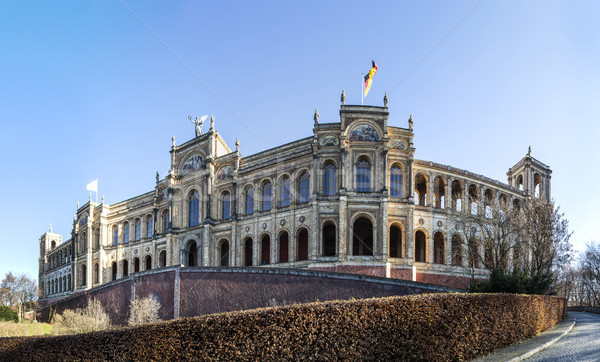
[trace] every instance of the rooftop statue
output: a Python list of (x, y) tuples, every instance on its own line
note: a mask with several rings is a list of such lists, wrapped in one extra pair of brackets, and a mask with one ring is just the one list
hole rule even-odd
[[(187, 117), (194, 125), (195, 123), (195, 131), (196, 137), (198, 137), (203, 134), (202, 127), (203, 124), (208, 115), (205, 115), (199, 118), (197, 116), (195, 120), (192, 120), (192, 116), (191, 115)], [(211, 121), (212, 123), (212, 118)]]

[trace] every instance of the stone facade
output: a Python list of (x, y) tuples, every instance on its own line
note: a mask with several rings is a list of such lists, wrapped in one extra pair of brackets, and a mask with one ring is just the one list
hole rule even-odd
[[(170, 172), (164, 179), (157, 178), (155, 190), (112, 205), (90, 201), (77, 209), (70, 240), (61, 243), (61, 235), (46, 232), (40, 239), (40, 285), (44, 299), (51, 300), (79, 290), (88, 289), (139, 271), (175, 265), (194, 266), (262, 266), (324, 270), (366, 274), (461, 287), (468, 276), (465, 256), (457, 262), (453, 259), (450, 240), (455, 232), (449, 215), (453, 212), (486, 212), (487, 203), (496, 198), (521, 201), (531, 194), (550, 199), (550, 168), (528, 154), (508, 171), (508, 185), (461, 169), (414, 158), (412, 117), (407, 128), (388, 126), (388, 107), (341, 105), (339, 123), (319, 123), (316, 115), (312, 136), (245, 157), (240, 154), (238, 141), (233, 151), (211, 124), (210, 130), (180, 145), (173, 140)], [(56, 254), (65, 255), (62, 264), (55, 264)], [(485, 277), (485, 270), (477, 270), (477, 276)], [(72, 283), (58, 277), (71, 276)]]

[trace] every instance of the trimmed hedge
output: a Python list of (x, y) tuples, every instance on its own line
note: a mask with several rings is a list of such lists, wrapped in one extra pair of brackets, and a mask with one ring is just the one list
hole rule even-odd
[(0, 360), (142, 360), (185, 359), (234, 360), (327, 359), (346, 360), (365, 359), (388, 360), (464, 360), (480, 356), (535, 335), (552, 326), (566, 317), (566, 304), (564, 299), (558, 297), (499, 294), (432, 294), (425, 295), (305, 304), (228, 313), (183, 319), (109, 331), (67, 336), (36, 338), (12, 338), (0, 339)]

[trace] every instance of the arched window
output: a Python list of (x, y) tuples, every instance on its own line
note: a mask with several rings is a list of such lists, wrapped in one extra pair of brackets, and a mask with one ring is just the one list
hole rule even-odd
[(462, 242), (461, 237), (455, 234), (452, 238), (452, 264), (458, 266), (462, 266)]
[(245, 215), (249, 215), (253, 214), (254, 210), (254, 188), (249, 186), (246, 190), (245, 197)]
[(253, 264), (253, 242), (252, 238), (247, 238), (244, 243), (244, 261), (245, 261), (244, 265), (247, 266), (252, 266)]
[(230, 206), (231, 204), (231, 200), (230, 193), (226, 191), (222, 195), (222, 219), (225, 220), (229, 219), (231, 216), (231, 210)]
[(152, 268), (152, 257), (149, 255), (148, 254), (145, 258), (145, 270), (151, 270)]
[(141, 221), (140, 219), (136, 219), (135, 222), (135, 241), (139, 241), (141, 238)]
[(129, 242), (129, 231), (130, 231), (129, 227), (129, 223), (125, 222), (123, 228), (123, 242), (124, 244)]
[(225, 239), (223, 239), (221, 243), (219, 252), (220, 256), (219, 265), (222, 266), (229, 266), (229, 242)]
[(306, 228), (302, 228), (298, 233), (297, 244), (297, 260), (299, 261), (308, 260), (308, 231)]
[(517, 188), (522, 191), (523, 191), (523, 175), (519, 175), (517, 178)]
[(115, 224), (115, 226), (113, 226), (113, 245), (117, 245), (118, 243), (118, 228)]
[(309, 174), (305, 172), (300, 177), (298, 187), (299, 191), (299, 195), (298, 202), (301, 204), (309, 202), (310, 176)]
[[(189, 200), (189, 226), (191, 227), (199, 225), (199, 203), (200, 205), (199, 196), (199, 192), (195, 190), (190, 193)], [(166, 226), (164, 230), (168, 229), (166, 228)]]
[(536, 198), (540, 198), (541, 196), (542, 182), (542, 178), (540, 174), (539, 173), (535, 173), (534, 176), (534, 195)]
[(67, 284), (68, 290), (72, 290), (71, 278), (71, 274), (70, 273), (67, 277)]
[(134, 257), (134, 272), (139, 272), (140, 270), (140, 259), (136, 257), (135, 259)]
[(159, 267), (166, 267), (166, 258), (167, 260), (166, 251), (164, 250), (160, 252), (159, 257)]
[(427, 179), (424, 175), (419, 173), (415, 177), (415, 205), (426, 206), (427, 200)]
[(474, 238), (470, 238), (468, 244), (468, 253), (469, 265), (470, 267), (479, 268), (479, 262), (480, 258), (479, 249), (479, 243)]
[(445, 181), (443, 177), (439, 176), (437, 176), (434, 180), (434, 207), (443, 209), (444, 207), (445, 209), (445, 196), (446, 192)]
[(434, 263), (440, 264), (444, 264), (445, 263), (444, 252), (444, 235), (440, 232), (439, 231), (434, 234)]
[(280, 204), (279, 202), (280, 207), (286, 207), (290, 205), (290, 186), (291, 182), (289, 177), (285, 177), (282, 181), (281, 183), (280, 198)]
[(153, 219), (152, 215), (148, 215), (146, 219), (146, 236), (147, 238), (151, 238), (153, 235)]
[(399, 166), (393, 165), (390, 171), (390, 196), (398, 198), (402, 197), (402, 170)]
[(479, 192), (477, 185), (471, 184), (468, 189), (469, 197), (469, 199), (470, 211), (472, 215), (476, 215), (478, 214)]
[(393, 258), (402, 258), (402, 236), (401, 229), (395, 225), (390, 227), (389, 253), (389, 256)]
[(336, 228), (334, 223), (328, 222), (323, 226), (322, 235), (322, 241), (323, 245), (322, 250), (322, 255), (326, 257), (331, 256), (336, 256)]
[(323, 182), (323, 195), (327, 196), (331, 196), (336, 194), (336, 166), (332, 163), (328, 163), (324, 165)]
[(426, 237), (423, 231), (419, 230), (415, 233), (415, 250), (414, 261), (417, 262), (426, 262)]
[(373, 227), (372, 222), (368, 219), (364, 217), (360, 217), (354, 222), (353, 227), (353, 246), (352, 244), (353, 251), (353, 255), (373, 255)]
[(117, 264), (116, 262), (112, 262), (111, 272), (112, 276), (112, 279), (110, 280), (115, 281), (117, 278)]
[(99, 249), (100, 245), (100, 230), (98, 227), (94, 232), (94, 241), (93, 239), (94, 245), (94, 249)]
[(268, 235), (264, 235), (261, 241), (261, 265), (270, 264), (270, 236)]
[(357, 162), (356, 167), (356, 192), (371, 192), (370, 179), (371, 164), (366, 158), (362, 158)]
[(289, 237), (288, 232), (283, 231), (279, 236), (279, 262), (281, 263), (285, 263), (289, 261), (289, 251), (288, 253), (289, 245)]
[(187, 248), (186, 247), (187, 261), (187, 266), (194, 267), (198, 265), (198, 254), (197, 245), (195, 241), (191, 241), (190, 243), (189, 241)]
[(169, 227), (169, 213), (168, 209), (164, 209), (162, 213), (162, 223), (163, 233), (166, 233)]
[(455, 179), (452, 183), (452, 209), (458, 212), (460, 212), (462, 209), (463, 188), (461, 182)]
[(128, 266), (128, 260), (123, 260), (123, 277), (127, 277), (129, 273)]
[(99, 283), (99, 264), (97, 263), (94, 264), (93, 277), (93, 283), (95, 284)]
[(83, 232), (81, 236), (81, 249), (84, 253), (85, 252), (87, 251), (87, 236), (85, 232)]
[(262, 190), (262, 206), (261, 210), (263, 211), (267, 211), (271, 210), (271, 192), (272, 186), (271, 182), (267, 182), (263, 185)]

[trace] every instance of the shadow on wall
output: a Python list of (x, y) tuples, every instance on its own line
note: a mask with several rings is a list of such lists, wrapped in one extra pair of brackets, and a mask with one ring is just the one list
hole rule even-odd
[(127, 322), (130, 301), (135, 297), (143, 298), (153, 293), (162, 304), (158, 314), (162, 320), (216, 313), (306, 302), (365, 298), (430, 293), (455, 292), (460, 290), (430, 284), (370, 276), (317, 271), (248, 267), (198, 268), (178, 266), (132, 274), (128, 278), (113, 282), (75, 295), (43, 307), (38, 312), (38, 320), (47, 321), (52, 313), (61, 313), (65, 310), (85, 307), (89, 299), (98, 299), (105, 306), (113, 324), (123, 325)]

